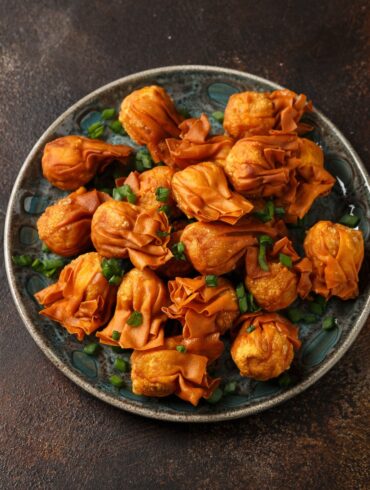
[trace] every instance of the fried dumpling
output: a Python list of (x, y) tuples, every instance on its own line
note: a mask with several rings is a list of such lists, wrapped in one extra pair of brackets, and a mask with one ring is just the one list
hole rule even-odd
[(124, 349), (131, 349), (144, 350), (154, 348), (162, 345), (164, 341), (164, 333), (163, 326), (167, 318), (160, 308), (169, 303), (168, 293), (165, 285), (154, 272), (147, 268), (142, 271), (133, 268), (124, 276), (117, 293), (117, 302), (114, 314), (108, 325), (101, 331), (96, 334), (102, 343), (112, 345), (117, 345)]
[(308, 230), (304, 243), (304, 248), (306, 255), (312, 262), (312, 275), (313, 291), (322, 296), (328, 299), (333, 295), (345, 300), (358, 296), (358, 274), (362, 264), (364, 256), (364, 243), (362, 232), (342, 225), (328, 221), (320, 221)]
[(80, 256), (64, 267), (57, 282), (35, 294), (36, 300), (45, 307), (39, 313), (61, 324), (70, 334), (75, 334), (78, 340), (83, 340), (84, 336), (92, 333), (105, 324), (109, 320), (115, 300), (117, 288), (109, 283), (102, 274), (101, 265), (102, 258), (94, 251)]
[(175, 173), (172, 182), (172, 187), (174, 195), (178, 205), (185, 214), (189, 217), (193, 217), (201, 221), (222, 221), (230, 224), (234, 224), (244, 215), (248, 213), (253, 209), (253, 205), (240, 195), (230, 190), (224, 172), (221, 167), (216, 164), (208, 162), (204, 162), (196, 165), (190, 166), (184, 170)]
[(240, 330), (231, 347), (231, 355), (233, 360), (239, 369), (241, 376), (249, 377), (261, 381), (265, 381), (278, 376), (289, 368), (294, 356), (294, 349), (299, 349), (301, 343), (298, 338), (298, 329), (285, 318), (275, 313), (269, 313), (259, 312), (244, 315), (240, 318), (241, 324)]
[(173, 256), (167, 245), (170, 238), (170, 227), (166, 214), (153, 209), (147, 210), (126, 202), (111, 200), (101, 205), (94, 214), (91, 229), (91, 236), (95, 249), (104, 257), (124, 258), (128, 256), (135, 267), (142, 271), (146, 266), (155, 269), (167, 262)]
[(77, 255), (85, 251), (92, 245), (91, 240), (91, 223), (92, 217), (97, 208), (104, 202), (111, 199), (109, 195), (95, 190), (87, 191), (83, 186), (76, 191), (61, 199), (52, 205), (47, 207), (45, 211), (37, 221), (37, 226), (39, 237), (47, 245), (50, 250), (59, 255), (64, 256), (70, 256)]
[(248, 91), (234, 94), (230, 97), (224, 113), (224, 127), (226, 132), (231, 136), (238, 139), (250, 133), (257, 132), (267, 131), (271, 129), (277, 129), (285, 131), (295, 131), (300, 130), (298, 124), (304, 112), (312, 110), (312, 105), (304, 94), (299, 95), (292, 91), (284, 89), (271, 92), (254, 92)]
[(208, 357), (192, 353), (186, 351), (182, 352), (177, 350), (174, 342), (170, 338), (165, 340), (165, 345), (159, 348), (146, 351), (134, 351), (131, 357), (131, 368), (132, 389), (134, 394), (152, 397), (163, 397), (174, 394), (195, 406), (197, 406), (201, 398), (209, 398), (219, 384), (220, 380), (211, 378), (207, 373)]
[(225, 135), (209, 136), (211, 126), (206, 115), (204, 113), (198, 118), (188, 118), (178, 126), (181, 131), (180, 138), (169, 138), (165, 141), (167, 146), (168, 154), (163, 160), (166, 164), (183, 169), (190, 165), (206, 161), (210, 161), (219, 163), (224, 161), (234, 143), (233, 139)]
[(116, 160), (124, 164), (128, 163), (128, 158), (133, 151), (131, 147), (123, 145), (112, 145), (100, 140), (87, 138), (75, 135), (61, 137), (46, 144), (42, 159), (42, 168), (44, 177), (53, 185), (64, 190), (75, 190), (89, 182), (97, 173), (101, 172), (111, 163)]
[(119, 119), (124, 128), (131, 138), (138, 144), (147, 146), (155, 162), (161, 161), (162, 155), (158, 145), (168, 137), (177, 137), (180, 133), (178, 126), (182, 120), (182, 116), (177, 112), (172, 100), (165, 90), (159, 86), (153, 85), (141, 88), (132, 92), (123, 99), (120, 110)]
[(218, 278), (216, 287), (211, 287), (206, 284), (205, 277), (200, 276), (192, 279), (188, 278), (177, 278), (173, 281), (169, 281), (168, 286), (172, 303), (169, 307), (164, 307), (163, 311), (171, 318), (179, 320), (183, 326), (183, 334), (184, 338), (196, 338), (218, 332), (222, 334), (226, 332), (232, 325), (239, 314), (239, 308), (235, 290), (230, 282), (223, 278)]

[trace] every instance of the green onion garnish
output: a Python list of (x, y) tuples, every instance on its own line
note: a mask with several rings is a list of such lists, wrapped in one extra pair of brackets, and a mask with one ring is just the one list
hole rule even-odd
[(325, 330), (330, 330), (336, 327), (337, 325), (337, 321), (335, 317), (327, 317), (323, 320), (322, 325), (322, 329)]
[(141, 172), (148, 169), (151, 169), (153, 165), (153, 161), (150, 154), (147, 150), (140, 150), (136, 153), (135, 158), (135, 166), (138, 171)]
[(170, 194), (170, 189), (165, 187), (158, 187), (155, 192), (156, 200), (160, 202), (167, 202)]
[(223, 123), (224, 117), (224, 112), (220, 111), (216, 111), (212, 113), (212, 118), (219, 122), (221, 124)]
[(279, 255), (279, 260), (282, 265), (288, 268), (291, 268), (292, 266), (292, 261), (291, 257), (285, 254), (281, 253)]
[(30, 267), (33, 262), (33, 260), (31, 256), (27, 255), (20, 255), (16, 256), (12, 256), (12, 260), (15, 265), (23, 267)]
[(157, 236), (161, 238), (169, 236), (170, 234), (169, 232), (158, 230), (156, 233)]
[(240, 299), (246, 295), (246, 291), (244, 286), (243, 283), (239, 283), (237, 287), (236, 288), (236, 294), (238, 299)]
[(172, 246), (171, 250), (176, 260), (186, 260), (186, 257), (184, 253), (185, 249), (185, 247), (183, 243), (182, 242), (178, 242)]
[(248, 333), (252, 333), (256, 328), (254, 325), (250, 325), (250, 326), (246, 328), (246, 332)]
[(87, 130), (88, 136), (93, 139), (96, 139), (102, 136), (104, 132), (104, 124), (100, 122), (96, 122), (88, 127)]
[(285, 212), (284, 208), (280, 207), (275, 207), (274, 203), (272, 200), (266, 202), (264, 209), (259, 211), (255, 211), (253, 214), (258, 218), (264, 222), (266, 222), (270, 221), (276, 216), (280, 217), (284, 215), (286, 213)]
[(285, 209), (282, 207), (275, 207), (275, 216), (279, 217), (283, 217), (285, 214)]
[(108, 124), (108, 126), (114, 133), (123, 135), (125, 132), (119, 120), (114, 120)]
[(209, 403), (214, 404), (220, 401), (223, 395), (223, 393), (221, 389), (220, 388), (216, 388), (213, 392), (211, 396), (207, 399), (205, 400)]
[(257, 305), (255, 303), (254, 298), (251, 292), (247, 294), (248, 305), (248, 309), (251, 313), (252, 312), (260, 311), (262, 309)]
[(113, 365), (114, 369), (115, 369), (120, 372), (125, 373), (129, 371), (129, 365), (127, 361), (121, 358), (116, 358)]
[(42, 252), (46, 253), (50, 253), (51, 251), (47, 245), (43, 242), (42, 241), (42, 245), (41, 248)]
[(120, 285), (122, 278), (122, 276), (114, 275), (110, 277), (108, 281), (110, 285), (112, 285), (116, 286)]
[(315, 314), (309, 313), (305, 313), (302, 318), (302, 322), (308, 324), (316, 323), (317, 319), (317, 316)]
[(209, 287), (217, 287), (218, 281), (218, 279), (216, 275), (206, 275), (205, 278), (206, 285)]
[(354, 228), (358, 225), (360, 221), (360, 217), (354, 215), (348, 214), (346, 214), (340, 218), (339, 223), (348, 227)]
[(159, 207), (158, 211), (160, 212), (164, 212), (167, 216), (168, 217), (170, 217), (171, 213), (171, 208), (168, 204), (164, 205), (160, 207)]
[(117, 285), (119, 284), (124, 273), (125, 272), (122, 261), (120, 259), (112, 258), (109, 259), (104, 257), (101, 263), (102, 273), (105, 278), (112, 284)]
[(309, 303), (308, 307), (311, 312), (319, 316), (323, 315), (326, 309), (326, 302), (325, 298), (322, 297), (318, 295), (314, 301)]
[(104, 121), (105, 120), (113, 119), (114, 116), (115, 118), (116, 112), (114, 108), (105, 108), (101, 113), (101, 117)]
[(135, 194), (132, 190), (130, 186), (131, 185), (125, 184), (121, 186), (114, 189), (113, 190), (113, 198), (120, 201), (126, 198), (128, 202), (132, 204), (135, 204), (137, 199)]
[(238, 304), (239, 302), (239, 308), (241, 313), (245, 313), (248, 312), (248, 303), (247, 298), (245, 295), (244, 297), (239, 299)]
[(45, 259), (42, 261), (44, 270), (49, 270), (56, 269), (60, 268), (64, 266), (64, 262), (63, 259), (57, 258), (53, 259)]
[(143, 321), (143, 316), (141, 312), (135, 311), (129, 316), (129, 317), (126, 322), (129, 326), (136, 327), (138, 327), (142, 325)]
[(259, 243), (262, 245), (272, 245), (274, 241), (270, 236), (266, 235), (260, 235), (259, 238)]
[(304, 312), (297, 308), (291, 308), (287, 310), (287, 315), (291, 322), (296, 323), (297, 323), (302, 320), (304, 316)]
[(87, 344), (83, 349), (83, 352), (88, 355), (93, 356), (97, 354), (100, 348), (100, 345), (97, 343), (89, 343), (91, 344)]
[(269, 271), (269, 267), (267, 262), (266, 259), (266, 246), (261, 244), (260, 243), (258, 258), (259, 265), (262, 270), (267, 272)]
[(124, 385), (124, 381), (120, 376), (116, 375), (111, 375), (109, 379), (109, 381), (114, 387), (118, 388), (118, 389), (123, 387)]
[(118, 341), (120, 339), (121, 333), (118, 331), (114, 330), (112, 333), (112, 339), (116, 341)]
[(237, 386), (237, 382), (235, 381), (231, 381), (227, 383), (224, 388), (224, 394), (231, 394), (235, 393)]
[(181, 353), (185, 353), (186, 351), (186, 347), (182, 345), (177, 345), (176, 348), (177, 351)]
[(114, 345), (116, 346), (111, 346), (112, 351), (116, 353), (122, 353), (124, 352), (124, 348), (123, 350), (120, 346)]
[(248, 302), (245, 288), (243, 284), (244, 283), (239, 283), (236, 288), (236, 294), (238, 301), (240, 311), (242, 314), (247, 312), (248, 310)]
[(291, 385), (293, 380), (289, 374), (289, 373), (286, 372), (279, 376), (278, 381), (280, 387), (284, 387), (285, 388)]

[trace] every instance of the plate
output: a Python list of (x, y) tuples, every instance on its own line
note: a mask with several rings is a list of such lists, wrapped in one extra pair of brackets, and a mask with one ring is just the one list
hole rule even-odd
[[(238, 390), (236, 394), (224, 396), (218, 404), (210, 404), (205, 401), (194, 407), (174, 397), (159, 399), (134, 395), (129, 388), (129, 374), (125, 375), (128, 386), (118, 391), (108, 382), (116, 355), (109, 346), (104, 346), (98, 357), (94, 358), (83, 353), (83, 347), (89, 340), (82, 344), (57, 324), (39, 316), (39, 307), (32, 295), (52, 281), (28, 269), (15, 268), (10, 260), (12, 255), (27, 253), (41, 255), (41, 246), (36, 229), (36, 221), (45, 208), (53, 201), (63, 196), (63, 192), (51, 186), (42, 176), (40, 163), (43, 149), (46, 143), (60, 136), (71, 134), (83, 134), (86, 127), (96, 121), (97, 111), (107, 107), (119, 107), (121, 100), (132, 91), (145, 85), (158, 84), (164, 87), (173, 98), (177, 106), (189, 110), (192, 116), (199, 116), (202, 111), (208, 113), (223, 110), (231, 93), (244, 90), (267, 91), (282, 88), (276, 84), (250, 74), (228, 69), (204, 66), (175, 66), (150, 70), (128, 76), (104, 86), (80, 100), (57, 119), (43, 134), (32, 150), (21, 168), (10, 199), (5, 226), (5, 260), (8, 278), (16, 305), (27, 329), (47, 357), (71, 380), (93, 395), (114, 406), (137, 414), (157, 419), (186, 422), (209, 422), (238, 418), (270, 408), (298, 394), (310, 386), (334, 366), (352, 344), (366, 320), (370, 309), (370, 287), (365, 260), (360, 279), (360, 296), (355, 300), (344, 302), (334, 299), (330, 301), (328, 314), (337, 316), (339, 326), (329, 331), (322, 330), (320, 324), (300, 325), (301, 349), (293, 365), (294, 384), (284, 389), (276, 381), (258, 382), (240, 378), (227, 352), (217, 363), (215, 369), (229, 380), (238, 380)], [(319, 219), (337, 220), (352, 208), (361, 218), (360, 225), (364, 234), (367, 258), (369, 254), (370, 183), (365, 168), (350, 144), (332, 123), (317, 110), (305, 118), (314, 128), (309, 137), (322, 146), (325, 153), (325, 167), (338, 178), (333, 191), (329, 196), (317, 200), (309, 214), (310, 225)], [(133, 144), (127, 137), (112, 133), (105, 139), (112, 143)], [(215, 121), (213, 130), (220, 132), (222, 127)]]

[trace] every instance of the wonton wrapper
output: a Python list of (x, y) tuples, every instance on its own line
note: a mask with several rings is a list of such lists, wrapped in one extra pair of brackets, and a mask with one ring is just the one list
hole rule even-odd
[(37, 222), (37, 226), (39, 237), (54, 253), (63, 256), (70, 256), (77, 255), (85, 251), (92, 245), (91, 240), (91, 223), (92, 217), (97, 208), (104, 202), (111, 199), (109, 195), (96, 190), (88, 191), (82, 186), (78, 190), (59, 200), (55, 204), (48, 206)]
[(193, 279), (177, 277), (174, 281), (169, 281), (168, 286), (172, 303), (169, 307), (163, 307), (163, 311), (171, 318), (179, 320), (183, 326), (183, 338), (196, 338), (219, 332), (223, 334), (231, 327), (234, 321), (239, 316), (239, 308), (235, 291), (230, 282), (223, 278), (218, 278), (218, 283), (216, 287), (208, 287), (205, 282), (205, 278), (201, 276)]
[(35, 294), (36, 300), (45, 307), (40, 314), (59, 323), (66, 328), (69, 333), (75, 334), (78, 340), (82, 341), (85, 335), (91, 334), (109, 320), (115, 299), (117, 288), (109, 284), (102, 274), (101, 267), (101, 258), (95, 251), (80, 256), (64, 267), (57, 282)]
[[(147, 209), (157, 209), (166, 204), (173, 206), (174, 202), (174, 198), (172, 194), (171, 186), (172, 178), (175, 172), (173, 169), (167, 166), (158, 166), (141, 173), (135, 171), (131, 172), (127, 178), (123, 177), (116, 180), (116, 185), (119, 186), (126, 184), (130, 185), (137, 198), (136, 204), (141, 207)], [(169, 199), (165, 202), (161, 202), (156, 199), (156, 189), (159, 187), (168, 188), (170, 191)]]
[[(271, 251), (268, 251), (266, 259), (270, 271), (263, 271), (258, 264), (258, 247), (249, 247), (246, 256), (246, 273), (245, 284), (247, 288), (253, 295), (255, 300), (261, 307), (267, 311), (274, 311), (286, 308), (295, 301), (298, 295), (303, 298), (307, 296), (311, 289), (310, 276), (310, 270), (307, 275), (306, 268), (311, 266), (307, 258), (300, 262), (300, 258), (295, 251), (290, 240), (286, 236), (275, 243)], [(291, 258), (293, 267), (289, 268), (279, 262), (279, 255), (281, 252)]]
[(224, 117), (224, 127), (226, 132), (233, 137), (238, 139), (250, 133), (266, 131), (273, 129), (277, 129), (285, 131), (307, 130), (307, 126), (301, 124), (301, 129), (297, 124), (301, 118), (304, 112), (312, 110), (312, 105), (303, 94), (299, 95), (292, 91), (284, 89), (271, 92), (252, 92), (248, 91), (231, 95), (225, 110)]
[(142, 271), (146, 266), (155, 269), (167, 262), (173, 255), (168, 248), (169, 236), (158, 236), (158, 232), (170, 233), (170, 226), (166, 214), (155, 210), (146, 210), (127, 202), (111, 200), (103, 204), (98, 208), (93, 217), (91, 231), (91, 236), (95, 249), (104, 257), (124, 258), (128, 256), (135, 267)]
[(124, 164), (128, 163), (128, 158), (133, 151), (131, 147), (123, 145), (114, 145), (95, 139), (91, 139), (75, 135), (61, 137), (46, 144), (42, 159), (42, 168), (44, 177), (52, 184), (57, 187), (64, 190), (75, 190), (84, 185), (94, 177), (96, 173), (101, 172), (111, 163), (116, 160)]
[(253, 209), (253, 205), (248, 201), (238, 194), (230, 190), (224, 173), (221, 167), (216, 164), (208, 162), (204, 162), (196, 165), (190, 166), (184, 170), (175, 173), (172, 182), (172, 187), (174, 195), (178, 205), (188, 217), (194, 217), (200, 221), (222, 221), (230, 224), (234, 224), (244, 215), (248, 213)]
[[(163, 326), (167, 319), (166, 315), (162, 312), (161, 308), (169, 302), (167, 288), (163, 282), (158, 278), (154, 272), (147, 268), (142, 271), (137, 269), (133, 269), (124, 276), (117, 293), (117, 302), (115, 312), (109, 324), (101, 331), (96, 334), (104, 344), (117, 345), (124, 349), (129, 349), (145, 350), (163, 345), (164, 339), (164, 333)], [(139, 312), (143, 315), (143, 320), (141, 326), (131, 326), (126, 323), (127, 320), (134, 311)], [(119, 340), (113, 340), (112, 335), (114, 331), (119, 332), (120, 336)]]
[(191, 118), (184, 121), (178, 126), (181, 131), (180, 139), (172, 138), (166, 139), (168, 155), (162, 159), (166, 164), (183, 169), (190, 165), (206, 161), (210, 161), (219, 163), (224, 161), (234, 143), (233, 139), (225, 135), (220, 135), (209, 137), (211, 126), (206, 115), (202, 114), (199, 118)]
[[(186, 260), (179, 259), (174, 256), (171, 259), (159, 268), (158, 267), (158, 272), (168, 278), (183, 277), (187, 277), (195, 272), (191, 262), (185, 259)], [(182, 241), (182, 237), (183, 229), (180, 229), (171, 233), (170, 240), (168, 246), (169, 249), (172, 249), (172, 246), (181, 241)], [(175, 226), (173, 222), (172, 227)]]
[(364, 257), (364, 242), (361, 230), (355, 230), (337, 223), (333, 223), (329, 221), (320, 221), (308, 230), (304, 243), (304, 249), (307, 256), (311, 261), (313, 270), (312, 275), (313, 290), (318, 294), (323, 296), (328, 299), (333, 295), (345, 300), (358, 296), (358, 276)]
[[(299, 350), (301, 343), (298, 338), (298, 329), (285, 318), (275, 313), (267, 313), (259, 312), (257, 313), (245, 314), (239, 319), (242, 323), (239, 332), (232, 345), (231, 350), (231, 355), (233, 360), (239, 369), (242, 376), (249, 377), (257, 380), (264, 381), (276, 377), (289, 368), (294, 356), (294, 348)], [(251, 333), (247, 332), (247, 328), (253, 325), (255, 328)]]
[(255, 236), (261, 233), (276, 237), (278, 232), (275, 228), (252, 217), (249, 217), (233, 226), (221, 223), (204, 223), (198, 222), (188, 225), (184, 230), (181, 236), (181, 240), (185, 246), (185, 251), (186, 255), (197, 271), (203, 275), (211, 274), (220, 275), (228, 273), (236, 267), (239, 260), (245, 253), (248, 247), (257, 243)]
[(146, 145), (152, 156), (154, 161), (158, 162), (162, 160), (162, 152), (159, 147), (160, 143), (169, 137), (177, 137), (180, 133), (178, 126), (183, 119), (176, 109), (173, 102), (165, 90), (161, 86), (151, 85), (134, 91), (123, 99), (120, 110), (119, 119), (130, 138), (140, 145)]
[(163, 347), (147, 351), (134, 351), (131, 357), (131, 369), (132, 389), (134, 394), (155, 397), (163, 397), (175, 394), (182, 399), (196, 406), (201, 398), (209, 398), (220, 382), (220, 379), (211, 379), (207, 373), (208, 358), (206, 356), (185, 352), (177, 352), (175, 343), (171, 338), (167, 338)]

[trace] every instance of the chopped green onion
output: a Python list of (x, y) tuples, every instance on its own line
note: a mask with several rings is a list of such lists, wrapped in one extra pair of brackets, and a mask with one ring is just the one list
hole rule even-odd
[(279, 255), (279, 260), (282, 265), (288, 268), (291, 268), (292, 266), (292, 261), (291, 257), (285, 254), (281, 253)]
[(237, 382), (235, 381), (231, 381), (227, 383), (224, 388), (224, 393), (227, 394), (231, 394), (235, 393), (237, 386)]
[(142, 325), (143, 321), (143, 316), (141, 312), (135, 311), (129, 316), (129, 317), (126, 322), (129, 326), (138, 327)]
[(209, 403), (214, 404), (220, 401), (223, 395), (223, 393), (221, 389), (220, 388), (216, 388), (213, 392), (211, 396), (205, 400)]
[(223, 123), (224, 117), (224, 112), (220, 111), (216, 111), (212, 113), (212, 117), (221, 124)]
[(255, 211), (253, 214), (258, 218), (264, 222), (266, 222), (270, 221), (274, 218), (274, 214), (275, 215), (279, 217), (284, 216), (285, 212), (284, 208), (280, 207), (275, 208), (274, 202), (271, 200), (266, 202), (266, 204), (263, 210)]
[(304, 316), (304, 312), (297, 308), (291, 308), (287, 310), (287, 315), (291, 322), (296, 323), (297, 323), (302, 320)]
[(125, 132), (119, 120), (114, 120), (108, 124), (108, 126), (114, 133), (123, 135)]
[(218, 279), (216, 275), (206, 275), (205, 278), (206, 285), (209, 287), (217, 287), (218, 281)]
[(251, 313), (252, 312), (260, 311), (262, 309), (257, 305), (255, 303), (254, 298), (252, 293), (248, 293), (247, 295), (248, 305), (248, 309)]
[(114, 387), (118, 388), (118, 389), (123, 387), (124, 385), (124, 381), (120, 376), (116, 375), (111, 375), (109, 379), (109, 381)]
[(246, 295), (238, 300), (240, 312), (242, 313), (246, 313), (248, 310), (248, 303)]
[(169, 236), (170, 234), (169, 232), (158, 230), (156, 233), (157, 236), (161, 238)]
[[(108, 258), (103, 258), (101, 265), (103, 275), (108, 281), (112, 280), (111, 284), (118, 285), (124, 273), (125, 272), (120, 259), (113, 258), (107, 259)], [(119, 277), (119, 281), (118, 283), (118, 279), (114, 279), (112, 278)]]
[(161, 206), (158, 210), (159, 212), (163, 212), (168, 216), (166, 217), (170, 217), (171, 213), (171, 208), (170, 206), (166, 204), (166, 205)]
[(309, 324), (316, 323), (317, 319), (317, 316), (315, 314), (309, 313), (307, 313), (303, 315), (302, 319), (303, 323)]
[(116, 112), (114, 108), (105, 108), (101, 113), (101, 118), (104, 120), (114, 119), (113, 118), (116, 114)]
[(289, 373), (286, 372), (279, 376), (278, 380), (279, 386), (285, 388), (291, 385), (293, 381)]
[(153, 161), (150, 154), (147, 150), (140, 150), (136, 153), (135, 158), (135, 165), (137, 170), (141, 172), (148, 169), (151, 169), (153, 165)]
[(285, 214), (285, 209), (282, 207), (275, 207), (275, 216), (279, 217), (283, 217)]
[(113, 197), (115, 200), (119, 200), (119, 201), (126, 198), (129, 203), (134, 204), (136, 203), (136, 197), (129, 184), (125, 184), (121, 186), (114, 189), (113, 190)]
[(269, 267), (267, 262), (266, 259), (266, 246), (261, 244), (259, 248), (258, 260), (260, 268), (264, 271), (267, 272), (269, 271)]
[(182, 242), (178, 242), (172, 246), (171, 250), (174, 256), (177, 260), (186, 260), (186, 257), (184, 253), (185, 249), (185, 247), (183, 243)]
[(110, 285), (112, 285), (116, 286), (120, 285), (122, 278), (122, 276), (114, 275), (110, 277), (108, 281)]
[(43, 264), (41, 260), (37, 258), (35, 259), (34, 259), (31, 265), (31, 266), (35, 271), (39, 272), (43, 272)]
[(112, 188), (102, 187), (104, 188), (100, 188), (99, 191), (107, 194), (111, 196), (112, 196), (113, 192), (113, 189)]
[(323, 320), (322, 325), (322, 329), (325, 330), (330, 330), (336, 327), (337, 326), (337, 322), (336, 318), (332, 317), (327, 317)]
[(155, 192), (156, 200), (160, 202), (167, 202), (170, 194), (170, 189), (166, 187), (158, 187)]
[(121, 358), (116, 358), (113, 365), (114, 369), (123, 373), (128, 372), (129, 370), (129, 365), (127, 361)]
[(64, 266), (64, 262), (63, 259), (57, 258), (53, 259), (44, 259), (43, 262), (43, 266), (44, 270), (48, 270), (61, 268)]
[(97, 354), (100, 348), (100, 345), (97, 343), (89, 343), (91, 344), (87, 344), (83, 349), (83, 352), (88, 355), (93, 356)]
[(243, 283), (239, 283), (236, 288), (236, 295), (238, 300), (239, 308), (241, 313), (246, 313), (248, 310), (248, 302), (246, 294), (246, 291), (244, 286)]
[(88, 127), (87, 132), (89, 137), (93, 139), (96, 139), (103, 135), (104, 131), (104, 124), (101, 123), (101, 122), (97, 122)]
[(340, 218), (339, 223), (348, 227), (354, 228), (358, 225), (360, 221), (360, 217), (354, 215), (348, 214), (346, 214)]
[(111, 346), (112, 351), (116, 353), (122, 353), (124, 352), (124, 348), (123, 350), (120, 346), (114, 345), (116, 346)]
[(49, 247), (43, 242), (42, 243), (41, 249), (43, 251), (41, 252), (48, 253), (51, 251)]
[(177, 351), (181, 353), (185, 353), (186, 351), (186, 347), (182, 345), (177, 345), (176, 348)]
[(266, 235), (260, 235), (259, 238), (259, 243), (262, 245), (272, 245), (274, 241), (270, 236)]
[(254, 325), (250, 325), (250, 326), (246, 328), (246, 332), (248, 333), (252, 333), (256, 328)]
[(311, 312), (319, 316), (323, 315), (326, 309), (326, 299), (320, 296), (317, 296), (315, 300), (313, 302), (309, 303), (308, 307)]
[(41, 271), (43, 274), (45, 276), (49, 278), (53, 277), (55, 273), (56, 273), (58, 269), (56, 268), (52, 268), (54, 269), (49, 269)]
[(23, 267), (30, 267), (33, 262), (33, 260), (31, 256), (27, 255), (20, 255), (16, 256), (12, 256), (12, 260), (15, 265)]
[(238, 299), (239, 299), (243, 298), (246, 294), (246, 291), (244, 286), (243, 283), (239, 283), (236, 288), (236, 294)]
[(114, 330), (112, 333), (112, 339), (116, 341), (118, 341), (120, 339), (121, 333), (118, 331)]
[(265, 209), (266, 209), (266, 213), (270, 218), (270, 220), (272, 220), (274, 216), (275, 210), (274, 202), (272, 201), (267, 201)]

